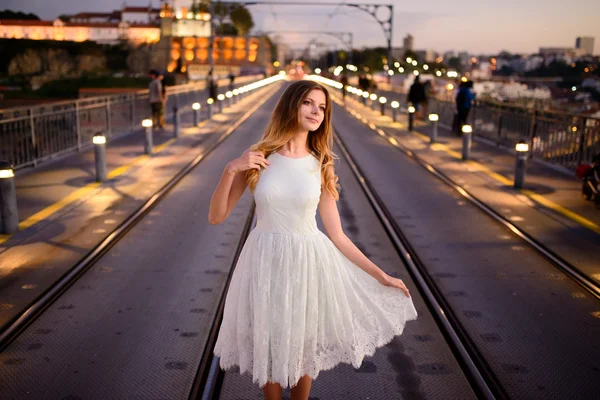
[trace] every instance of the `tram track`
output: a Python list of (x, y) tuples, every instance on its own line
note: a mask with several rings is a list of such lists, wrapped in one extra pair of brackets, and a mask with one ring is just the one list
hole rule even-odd
[[(443, 182), (453, 190), (458, 193), (466, 200), (509, 232), (516, 237), (559, 270), (583, 288), (590, 294), (600, 300), (600, 285), (592, 278), (539, 241), (533, 235), (518, 227), (507, 218), (502, 215), (470, 192), (461, 185), (403, 145), (391, 134), (384, 129), (380, 128), (369, 122), (365, 122), (359, 119), (358, 121), (383, 138), (390, 145), (411, 159), (434, 176)], [(338, 105), (342, 106), (338, 99)]]
[(161, 188), (157, 191), (132, 214), (128, 217), (118, 226), (101, 242), (89, 252), (38, 297), (33, 302), (0, 328), (0, 353), (4, 351), (24, 330), (34, 322), (74, 284), (108, 252), (116, 245), (152, 211), (175, 188), (177, 184), (193, 170), (226, 139), (233, 133), (259, 108), (278, 90), (279, 86), (272, 88), (240, 118), (205, 149), (194, 158)]

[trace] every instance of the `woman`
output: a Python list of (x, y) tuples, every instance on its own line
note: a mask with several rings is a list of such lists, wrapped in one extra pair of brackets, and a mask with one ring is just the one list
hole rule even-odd
[[(228, 164), (211, 200), (209, 218), (210, 224), (220, 224), (227, 218), (247, 187), (253, 192), (256, 204), (257, 224), (247, 239), (234, 271), (226, 299), (223, 320), (214, 351), (223, 370), (238, 364), (241, 372), (252, 371), (253, 379), (263, 389), (265, 400), (280, 399), (284, 387), (291, 386), (292, 399), (308, 399), (311, 384), (321, 370), (327, 370), (342, 362), (350, 363), (357, 369), (364, 358), (402, 332), (406, 321), (416, 318), (416, 312), (407, 288), (401, 280), (388, 275), (371, 262), (343, 233), (336, 202), (339, 197), (332, 152), (331, 102), (327, 89), (313, 81), (298, 81), (288, 87), (279, 101), (262, 139), (239, 157)], [(318, 230), (315, 217), (317, 206), (329, 238)]]

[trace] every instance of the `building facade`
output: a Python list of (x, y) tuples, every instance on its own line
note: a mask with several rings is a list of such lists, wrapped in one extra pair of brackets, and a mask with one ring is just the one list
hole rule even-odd
[(582, 55), (593, 55), (594, 51), (594, 38), (592, 37), (577, 37), (576, 39), (576, 43), (575, 47), (576, 49), (580, 49), (583, 51)]

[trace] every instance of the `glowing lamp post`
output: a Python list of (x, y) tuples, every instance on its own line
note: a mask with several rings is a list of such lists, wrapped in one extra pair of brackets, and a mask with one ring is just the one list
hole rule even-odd
[(212, 106), (214, 102), (214, 99), (212, 98), (208, 98), (207, 101), (207, 118), (210, 119), (212, 118)]
[(0, 161), (0, 233), (5, 234), (12, 234), (17, 232), (19, 219), (18, 215), (16, 189), (14, 179), (14, 171), (12, 165), (7, 161)]
[(362, 97), (363, 105), (367, 106), (366, 105), (366, 101), (368, 97), (369, 99), (369, 93), (366, 91), (365, 90), (362, 94), (363, 99)]
[(232, 91), (230, 91), (226, 92), (226, 95), (225, 95), (228, 100), (228, 105), (226, 106), (231, 107), (232, 103), (232, 99), (233, 95)]
[(430, 142), (432, 143), (436, 141), (437, 140), (438, 128), (438, 124), (439, 118), (438, 114), (431, 113), (433, 114), (429, 114), (429, 121), (431, 122), (432, 126), (430, 133)]
[(142, 121), (142, 125), (145, 129), (145, 141), (144, 150), (145, 154), (152, 154), (153, 150), (153, 123), (151, 119), (145, 119)]
[(374, 111), (375, 110), (375, 106), (378, 96), (376, 94), (372, 93), (369, 97), (371, 101), (371, 107)]
[(516, 155), (515, 173), (514, 184), (514, 188), (521, 189), (523, 186), (525, 176), (526, 164), (528, 156), (529, 150), (529, 145), (524, 141), (520, 141), (515, 145)]
[(408, 109), (408, 130), (411, 131), (413, 130), (414, 124), (414, 115), (416, 111), (416, 108), (413, 106), (409, 106)]
[(223, 111), (223, 102), (225, 98), (225, 95), (221, 94), (220, 93), (217, 97), (219, 108), (219, 113), (222, 113)]
[(104, 182), (107, 176), (106, 155), (106, 138), (103, 134), (99, 134), (93, 135), (92, 142), (94, 146), (96, 177), (96, 182)]
[(380, 105), (380, 109), (381, 115), (385, 115), (385, 105), (387, 101), (387, 98), (383, 97), (380, 97), (379, 99)]
[(463, 125), (462, 128), (463, 139), (462, 154), (462, 160), (468, 160), (470, 157), (471, 148), (472, 136), (472, 129), (471, 125)]
[(397, 122), (397, 109), (398, 109), (400, 104), (399, 103), (398, 101), (393, 101), (391, 102), (392, 112), (392, 116), (393, 122)]
[(198, 126), (198, 125), (200, 121), (200, 116), (201, 104), (198, 102), (196, 102), (192, 104), (192, 108), (194, 111), (194, 121), (193, 119), (194, 126)]

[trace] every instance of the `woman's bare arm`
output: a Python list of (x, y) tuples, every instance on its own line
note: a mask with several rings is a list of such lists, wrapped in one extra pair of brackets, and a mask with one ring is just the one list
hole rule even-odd
[(266, 168), (269, 163), (260, 152), (254, 152), (246, 151), (242, 156), (232, 161), (226, 166), (219, 182), (211, 199), (208, 217), (210, 224), (219, 224), (226, 220), (246, 189), (245, 171), (252, 168), (260, 169), (262, 167)]
[(340, 218), (335, 199), (327, 190), (323, 190), (319, 204), (319, 211), (326, 231), (330, 239), (334, 244), (342, 253), (348, 259), (383, 285), (396, 287), (404, 291), (407, 296), (410, 297), (408, 289), (401, 280), (390, 276), (378, 267), (362, 253), (346, 235), (343, 231)]

